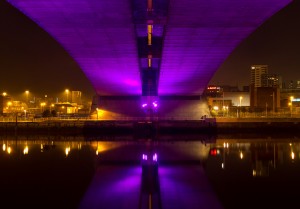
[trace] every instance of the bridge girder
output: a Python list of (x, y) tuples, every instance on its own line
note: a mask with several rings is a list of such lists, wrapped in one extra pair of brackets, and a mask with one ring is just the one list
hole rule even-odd
[[(201, 95), (206, 86), (214, 74), (229, 55), (239, 44), (268, 18), (291, 2), (291, 0), (215, 0), (208, 1), (200, 0), (146, 0), (142, 1), (134, 0), (78, 0), (74, 1), (66, 0), (7, 0), (14, 6), (38, 24), (60, 43), (79, 65), (99, 95), (147, 95), (147, 91), (153, 89), (148, 95)], [(149, 49), (147, 47), (147, 27), (149, 23), (153, 25), (151, 53), (151, 67), (152, 73), (147, 71)], [(152, 8), (149, 14), (149, 1)]]

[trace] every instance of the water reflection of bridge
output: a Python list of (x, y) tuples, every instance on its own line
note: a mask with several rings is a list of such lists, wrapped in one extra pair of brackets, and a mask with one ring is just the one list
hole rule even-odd
[[(282, 168), (287, 164), (297, 161), (300, 151), (299, 140), (292, 138), (277, 139), (271, 138), (244, 139), (236, 138), (224, 138), (209, 142), (198, 140), (181, 140), (176, 141), (143, 139), (133, 140), (86, 140), (82, 137), (35, 136), (1, 137), (1, 143), (2, 151), (0, 155), (2, 161), (16, 157), (19, 161), (26, 162), (30, 155), (49, 156), (61, 155), (66, 161), (72, 160), (80, 165), (77, 172), (85, 172), (85, 161), (80, 153), (87, 152), (89, 158), (93, 159), (94, 175), (85, 194), (82, 198), (80, 208), (101, 208), (104, 204), (108, 208), (148, 208), (150, 202), (154, 208), (172, 209), (183, 208), (222, 208), (208, 180), (208, 176), (219, 177), (227, 172), (239, 179), (241, 172), (244, 176), (257, 178), (261, 176), (268, 176), (270, 171)], [(157, 153), (159, 158), (157, 182), (160, 190), (143, 190), (143, 183), (141, 161), (141, 154), (149, 151)], [(240, 166), (234, 171), (232, 165), (238, 161)], [(161, 206), (154, 206), (159, 194)], [(141, 205), (140, 195), (143, 194), (144, 198)], [(214, 172), (212, 176), (208, 171)], [(48, 155), (53, 152), (56, 155)]]
[[(94, 157), (95, 174), (88, 190), (82, 200), (80, 208), (98, 208), (104, 205), (107, 208), (149, 208), (150, 204), (152, 208), (176, 208), (174, 204), (175, 200), (189, 208), (197, 208), (200, 206), (211, 205), (215, 208), (221, 208), (212, 191), (202, 169), (201, 161), (204, 161), (208, 155), (209, 145), (200, 140), (198, 141), (179, 141), (174, 143), (174, 141), (133, 140), (129, 141), (87, 141), (80, 138), (72, 138), (42, 137), (38, 138), (22, 137), (10, 139), (4, 137), (2, 140), (2, 149), (7, 155), (16, 156), (20, 159), (38, 152), (42, 155), (49, 156), (49, 153), (53, 153), (59, 151), (60, 155), (64, 154), (66, 158), (78, 158), (80, 150), (90, 150), (92, 159)], [(147, 178), (142, 178), (141, 154), (150, 150), (157, 152), (159, 157), (159, 166), (156, 181), (152, 182)], [(149, 189), (153, 182), (156, 184), (156, 190)], [(197, 191), (190, 193), (190, 186)], [(181, 196), (182, 192), (190, 194)], [(162, 202), (158, 204), (158, 199)], [(172, 193), (176, 192), (175, 197)], [(189, 176), (188, 180), (185, 175)]]

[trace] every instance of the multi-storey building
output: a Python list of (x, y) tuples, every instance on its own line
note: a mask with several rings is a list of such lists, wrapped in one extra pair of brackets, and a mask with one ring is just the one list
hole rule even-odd
[(282, 83), (281, 78), (279, 75), (273, 74), (269, 74), (268, 71), (268, 65), (252, 65), (251, 68), (251, 73), (250, 98), (251, 96), (250, 102), (250, 106), (253, 108), (263, 108), (272, 110), (274, 113), (280, 106), (280, 93), (279, 89), (282, 88)]
[(252, 65), (251, 68), (251, 85), (255, 87), (262, 87), (264, 86), (266, 81), (264, 81), (265, 76), (268, 74), (268, 65)]

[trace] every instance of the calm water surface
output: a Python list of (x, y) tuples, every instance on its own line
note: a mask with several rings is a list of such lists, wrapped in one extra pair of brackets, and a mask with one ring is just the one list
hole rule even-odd
[[(109, 140), (101, 139), (87, 140), (82, 137), (44, 137), (40, 136), (28, 137), (7, 136), (1, 138), (0, 163), (0, 196), (1, 204), (0, 208), (55, 208), (70, 209), (101, 208), (126, 208), (130, 209), (139, 208), (148, 208), (151, 196), (151, 208), (200, 208), (293, 208), (298, 205), (300, 182), (300, 142), (295, 138), (282, 138), (278, 139), (268, 138), (255, 139), (229, 138), (219, 138), (207, 141), (199, 137), (199, 140), (150, 140)], [(145, 153), (151, 154), (158, 153), (158, 174), (157, 187), (146, 185), (142, 177), (142, 156)]]

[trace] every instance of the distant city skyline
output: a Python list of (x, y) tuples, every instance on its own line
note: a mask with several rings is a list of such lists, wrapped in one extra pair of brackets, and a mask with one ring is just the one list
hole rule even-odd
[[(26, 90), (42, 95), (45, 94), (53, 95), (62, 92), (66, 89), (82, 91), (83, 95), (91, 96), (95, 93), (91, 84), (75, 61), (65, 52), (63, 48), (44, 31), (34, 23), (5, 1), (0, 1), (0, 26), (2, 30), (0, 34), (0, 68), (2, 73), (0, 77), (0, 91), (7, 91), (12, 94), (20, 94)], [(300, 43), (299, 39), (300, 35), (300, 29), (298, 21), (300, 18), (300, 2), (296, 0), (292, 3), (268, 20), (260, 28), (237, 47), (215, 74), (209, 84), (224, 85), (237, 85), (242, 86), (250, 84), (250, 66), (256, 64), (268, 65), (270, 73), (278, 74), (282, 76), (283, 82), (295, 81), (300, 79), (300, 62), (299, 55)]]

